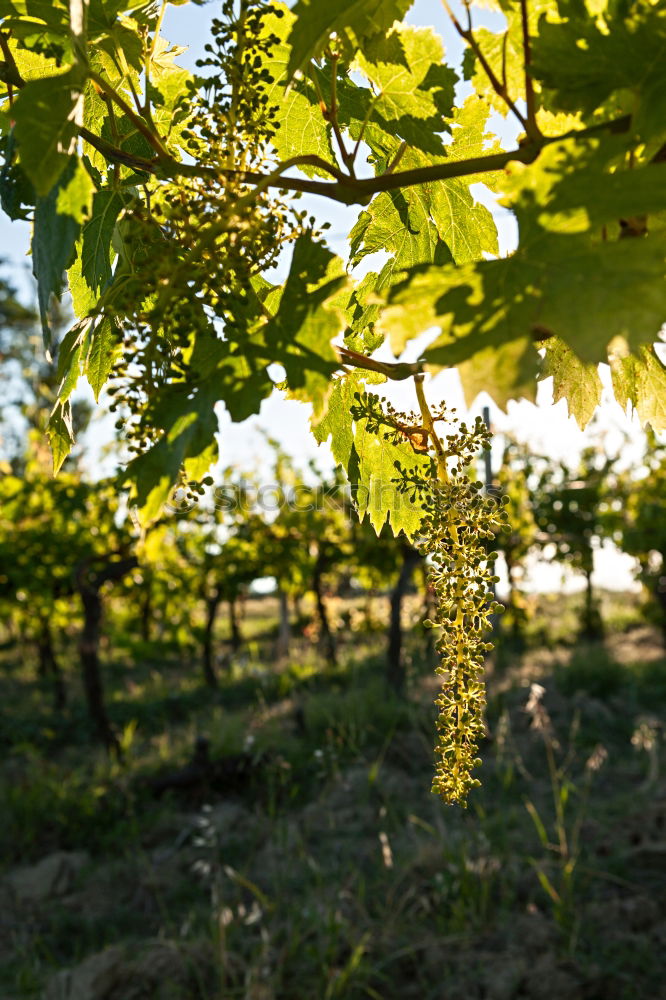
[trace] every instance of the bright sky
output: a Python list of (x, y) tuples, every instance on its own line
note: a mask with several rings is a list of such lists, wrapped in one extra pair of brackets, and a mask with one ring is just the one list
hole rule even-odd
[[(622, 448), (624, 462), (628, 465), (638, 462), (642, 447), (639, 423), (627, 417), (613, 400), (606, 380), (605, 397), (596, 420), (583, 433), (567, 415), (565, 401), (553, 405), (549, 382), (541, 384), (536, 406), (526, 402), (510, 403), (506, 415), (482, 394), (475, 403), (474, 412), (489, 404), (494, 431), (511, 433), (536, 451), (574, 462), (583, 446), (602, 437), (606, 448), (613, 454)], [(277, 391), (262, 404), (260, 415), (233, 426), (225, 413), (220, 416), (220, 444), (223, 465), (256, 466), (266, 454), (265, 436), (267, 432), (302, 463), (314, 457), (324, 469), (333, 463), (327, 446), (317, 447), (309, 431), (309, 406), (286, 399)], [(198, 6), (190, 4), (169, 8), (163, 30), (169, 40), (189, 47), (179, 61), (193, 69), (208, 38), (208, 26), (216, 5)], [(26, 256), (29, 243), (29, 226), (25, 223), (11, 223), (4, 215), (0, 219), (0, 256), (9, 262), (14, 282), (31, 297), (35, 297)], [(347, 258), (346, 236), (356, 219), (359, 210), (309, 196), (303, 203), (318, 219), (332, 223), (328, 238), (334, 251)], [(416, 25), (433, 25), (443, 38), (449, 60), (457, 66), (462, 50), (460, 40), (450, 25), (439, 0), (416, 0), (407, 20)], [(595, 583), (605, 587), (624, 590), (631, 585), (632, 560), (610, 548), (596, 554)], [(563, 581), (561, 568), (542, 564), (534, 565), (528, 584), (538, 590), (571, 589), (578, 589), (582, 581), (569, 577)], [(492, 195), (478, 186), (476, 190), (495, 216), (500, 235), (501, 252), (506, 253), (516, 245), (517, 231), (513, 217), (494, 202)], [(434, 400), (445, 398), (460, 411), (466, 408), (457, 374), (444, 371), (429, 383), (428, 394)], [(416, 407), (409, 383), (393, 383), (389, 396), (396, 405), (409, 409)], [(93, 424), (94, 445), (100, 445), (111, 436), (110, 421), (103, 418)], [(431, 332), (411, 343), (402, 359), (415, 360), (435, 334)], [(497, 115), (491, 124), (506, 142), (514, 138), (516, 132)], [(492, 27), (499, 27), (502, 18), (490, 12), (479, 12), (478, 21)], [(503, 446), (501, 433), (497, 436), (494, 460), (496, 465)], [(390, 359), (390, 351), (385, 347), (379, 356)]]

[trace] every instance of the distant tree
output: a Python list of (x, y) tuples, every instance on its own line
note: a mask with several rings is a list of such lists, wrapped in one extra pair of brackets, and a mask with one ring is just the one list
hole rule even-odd
[(357, 522), (352, 523), (354, 575), (362, 585), (388, 593), (389, 605), (389, 622), (386, 658), (386, 679), (390, 687), (398, 693), (404, 693), (407, 681), (404, 657), (403, 626), (403, 609), (404, 599), (409, 590), (415, 570), (424, 561), (418, 551), (403, 538), (395, 538), (386, 525), (377, 536), (369, 521)]
[(607, 533), (605, 514), (608, 478), (616, 461), (591, 446), (583, 450), (578, 467), (572, 470), (565, 462), (555, 463), (544, 460), (537, 464), (538, 480), (534, 494), (535, 501), (534, 512), (542, 542), (553, 546), (553, 559), (585, 576), (585, 595), (581, 618), (581, 636), (588, 639), (599, 638), (603, 632), (602, 620), (592, 584), (595, 550)]
[(648, 609), (650, 614), (659, 625), (666, 644), (666, 444), (658, 442), (653, 434), (648, 434), (643, 474), (638, 477), (623, 480), (620, 495), (619, 541), (623, 550), (638, 560), (638, 574), (648, 596)]
[(508, 519), (507, 528), (496, 536), (496, 547), (503, 553), (506, 565), (508, 581), (508, 596), (506, 602), (506, 615), (503, 622), (503, 631), (507, 629), (513, 646), (522, 646), (524, 642), (524, 630), (527, 620), (527, 605), (520, 586), (525, 570), (526, 559), (535, 546), (538, 530), (529, 481), (531, 462), (528, 450), (515, 441), (509, 440), (505, 448), (502, 463), (497, 476), (497, 486), (502, 496), (508, 498), (506, 509)]
[(137, 566), (137, 557), (131, 553), (132, 539), (127, 522), (119, 519), (117, 493), (109, 483), (83, 483), (76, 474), (64, 472), (56, 479), (44, 470), (40, 459), (27, 458), (23, 477), (7, 475), (0, 482), (0, 587), (5, 597), (25, 605), (37, 638), (41, 670), (52, 677), (56, 704), (60, 708), (64, 703), (64, 683), (55, 653), (54, 626), (59, 601), (79, 595), (83, 621), (78, 643), (83, 684), (89, 715), (98, 737), (110, 749), (118, 752), (119, 746), (106, 710), (99, 656), (104, 600), (107, 585), (121, 578)]
[(267, 521), (264, 542), (264, 555), (269, 575), (275, 576), (279, 593), (287, 595), (310, 590), (314, 597), (320, 646), (329, 664), (337, 663), (337, 645), (334, 627), (330, 619), (327, 595), (332, 586), (334, 576), (342, 570), (351, 554), (350, 507), (349, 495), (340, 472), (336, 471), (332, 477), (324, 478), (314, 466), (310, 467), (311, 477), (309, 482), (285, 454), (278, 450), (274, 469), (275, 481), (280, 486), (279, 508), (276, 516)]

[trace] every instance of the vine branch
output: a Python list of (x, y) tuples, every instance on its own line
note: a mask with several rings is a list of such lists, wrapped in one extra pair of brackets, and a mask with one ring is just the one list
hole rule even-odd
[(482, 50), (473, 32), (471, 20), (471, 11), (467, 4), (468, 25), (465, 29), (454, 13), (447, 0), (442, 0), (443, 5), (455, 29), (461, 38), (466, 41), (475, 54), (495, 91), (519, 121), (529, 136), (530, 134), (528, 120), (523, 116), (510, 96), (505, 81), (500, 81), (494, 72)]
[(171, 158), (161, 138), (145, 123), (141, 117), (108, 82), (99, 74), (89, 69), (88, 74), (90, 78), (100, 91), (117, 105), (135, 126), (155, 151), (160, 159), (166, 157)]
[(325, 116), (331, 124), (343, 162), (347, 167), (352, 177), (354, 173), (353, 164), (355, 154), (350, 154), (345, 145), (338, 121), (337, 88), (337, 66), (339, 59), (339, 53), (331, 53), (330, 59), (331, 63), (331, 82), (330, 105), (325, 112)]
[(336, 178), (335, 182), (319, 181), (296, 177), (284, 177), (282, 172), (290, 166), (298, 166), (299, 157), (281, 164), (270, 175), (252, 171), (217, 170), (179, 162), (171, 157), (151, 160), (131, 155), (114, 147), (85, 129), (79, 129), (79, 134), (87, 141), (111, 160), (115, 159), (140, 171), (168, 178), (183, 176), (219, 181), (226, 178), (248, 184), (314, 194), (345, 204), (367, 204), (376, 193), (442, 180), (501, 170), (511, 162), (533, 163), (545, 146), (556, 142), (585, 139), (603, 132), (619, 134), (629, 131), (632, 116), (626, 115), (588, 128), (527, 142), (515, 149), (509, 151), (389, 173), (369, 178), (353, 178), (319, 157), (303, 157), (301, 161), (325, 169)]
[[(128, 117), (157, 153), (154, 160), (128, 153), (80, 125), (77, 130), (82, 138), (111, 162), (117, 162), (143, 173), (165, 178), (189, 177), (218, 182), (227, 179), (258, 187), (262, 190), (269, 187), (318, 195), (343, 204), (367, 205), (375, 194), (437, 181), (502, 170), (512, 161), (528, 164), (534, 162), (543, 148), (552, 143), (570, 140), (577, 141), (605, 132), (620, 134), (629, 131), (632, 119), (629, 114), (582, 129), (574, 130), (555, 136), (535, 136), (513, 150), (400, 171), (396, 168), (406, 148), (403, 143), (384, 173), (374, 177), (358, 178), (341, 170), (317, 155), (306, 155), (292, 158), (280, 164), (270, 173), (209, 168), (179, 162), (166, 149), (161, 139), (127, 103), (104, 78), (93, 72), (89, 75), (94, 82)], [(4, 58), (0, 65), (0, 79), (22, 87), (25, 83), (19, 73), (7, 42), (7, 36), (0, 31), (0, 45)], [(334, 177), (334, 182), (282, 176), (288, 168), (306, 164), (319, 168)], [(662, 156), (656, 155), (653, 161), (660, 162)]]
[(15, 60), (8, 43), (9, 35), (0, 30), (0, 46), (4, 59), (4, 65), (0, 64), (0, 79), (9, 86), (20, 87), (24, 85), (24, 81), (19, 71)]
[(533, 139), (538, 139), (541, 135), (536, 118), (536, 100), (533, 81), (530, 70), (531, 62), (531, 43), (530, 39), (527, 0), (520, 0), (521, 19), (524, 60), (525, 93), (527, 113), (526, 124), (526, 133)]
[(393, 363), (381, 362), (342, 346), (336, 346), (337, 352), (342, 362), (364, 370), (375, 372), (385, 375), (389, 379), (395, 381), (401, 381), (413, 376), (418, 376), (421, 372), (422, 366), (420, 362), (409, 363), (401, 362)]

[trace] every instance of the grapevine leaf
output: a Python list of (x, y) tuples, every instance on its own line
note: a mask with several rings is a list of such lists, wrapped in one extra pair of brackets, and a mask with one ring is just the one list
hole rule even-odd
[(666, 265), (666, 234), (658, 231), (643, 238), (610, 242), (596, 241), (586, 234), (565, 235), (548, 233), (528, 223), (517, 252), (505, 259), (456, 268), (450, 266), (416, 269), (392, 294), (392, 305), (383, 316), (384, 323), (395, 325), (403, 343), (424, 330), (440, 324), (443, 334), (425, 354), (430, 362), (441, 365), (455, 365), (487, 347), (497, 346), (527, 335), (540, 340), (556, 334), (585, 362), (605, 361), (607, 344), (616, 336), (623, 336), (632, 349), (654, 341), (666, 315), (666, 297), (663, 278)]
[(443, 151), (443, 144), (438, 134), (445, 129), (444, 118), (452, 113), (456, 73), (443, 64), (444, 53), (440, 38), (430, 29), (397, 24), (387, 36), (373, 39), (373, 43), (357, 54), (355, 64), (372, 85), (373, 91), (367, 93), (371, 108), (372, 119), (379, 121), (386, 132), (400, 137), (417, 149), (436, 154)]
[[(446, 156), (448, 160), (460, 161), (500, 152), (503, 147), (496, 135), (488, 130), (489, 107), (478, 95), (474, 94), (468, 97), (460, 107), (454, 108), (448, 123), (451, 134), (451, 141), (446, 147)], [(474, 174), (474, 183), (483, 183), (492, 188), (497, 182), (496, 176), (490, 173)]]
[(93, 292), (100, 292), (110, 281), (112, 276), (110, 256), (111, 240), (115, 224), (123, 204), (121, 196), (114, 190), (107, 189), (99, 191), (94, 195), (92, 216), (82, 229), (81, 268), (82, 277)]
[(661, 4), (641, 2), (627, 6), (610, 5), (603, 19), (590, 16), (585, 6), (571, 0), (560, 0), (558, 6), (562, 19), (557, 23), (542, 21), (532, 47), (532, 69), (536, 77), (548, 90), (551, 103), (566, 111), (581, 111), (588, 116), (615, 95), (614, 111), (632, 112), (634, 126), (643, 139), (662, 134), (666, 115), (666, 76), (662, 70), (666, 47), (666, 8)]
[(76, 158), (71, 158), (60, 180), (47, 196), (38, 198), (35, 210), (32, 242), (33, 270), (37, 282), (39, 310), (45, 342), (48, 346), (50, 336), (48, 321), (48, 313), (52, 293), (59, 297), (62, 289), (64, 272), (70, 264), (79, 230), (79, 224), (70, 214), (61, 215), (57, 209), (60, 192), (65, 190), (75, 175), (77, 164)]
[[(69, 26), (69, 8), (66, 0), (3, 0), (0, 4), (0, 16), (8, 18), (12, 17), (29, 19), (34, 22), (40, 21), (53, 31), (65, 33)], [(31, 28), (35, 29), (37, 25), (33, 24)]]
[(272, 287), (262, 279), (256, 279), (262, 294), (257, 294), (257, 288), (252, 288), (244, 299), (238, 298), (235, 316), (236, 324), (234, 336), (221, 340), (213, 327), (207, 324), (201, 305), (200, 321), (195, 324), (198, 330), (193, 345), (189, 363), (194, 378), (198, 381), (214, 377), (218, 390), (218, 398), (223, 401), (233, 421), (241, 421), (259, 412), (262, 400), (269, 396), (274, 384), (266, 371), (271, 359), (263, 335), (265, 328), (265, 314), (262, 310), (262, 299)]
[(92, 179), (80, 160), (77, 160), (72, 177), (66, 184), (61, 184), (58, 191), (56, 210), (61, 215), (69, 215), (78, 223), (83, 223), (91, 213), (93, 198), (95, 187)]
[[(391, 282), (396, 271), (425, 264), (465, 263), (483, 258), (484, 254), (497, 253), (497, 231), (490, 212), (482, 205), (475, 202), (468, 185), (458, 179), (423, 184), (400, 191), (379, 194), (361, 214), (350, 235), (351, 254), (350, 263), (355, 266), (364, 256), (381, 250), (392, 254), (392, 260), (385, 265), (377, 285), (378, 292)], [(423, 166), (434, 161), (418, 151), (411, 150), (402, 158), (406, 169)], [(395, 353), (400, 353), (405, 344), (397, 330), (391, 344)], [(436, 162), (445, 162), (445, 158), (437, 158)]]
[(358, 48), (362, 41), (385, 34), (395, 20), (401, 20), (414, 0), (333, 0), (329, 3), (323, 3), (319, 0), (298, 0), (294, 8), (296, 19), (291, 29), (288, 41), (292, 47), (288, 65), (289, 80), (312, 59), (318, 56), (329, 43), (331, 34), (335, 32), (354, 48)]
[(219, 456), (219, 451), (217, 441), (213, 440), (200, 453), (184, 457), (183, 464), (184, 470), (187, 478), (191, 480), (198, 481), (209, 471), (211, 467), (217, 460)]
[(113, 27), (117, 20), (117, 16), (128, 6), (123, 0), (90, 0), (87, 17), (87, 25), (89, 36), (94, 39), (97, 35), (104, 34)]
[(596, 226), (611, 225), (614, 234), (620, 221), (666, 211), (666, 171), (660, 162), (629, 168), (623, 164), (626, 159), (626, 138), (609, 137), (602, 140), (596, 138), (585, 141), (554, 143), (543, 150), (535, 164), (528, 167), (515, 163), (502, 185), (505, 193), (504, 203), (511, 207), (513, 201), (520, 213), (522, 204), (539, 208), (535, 219), (543, 228), (556, 232), (582, 232)]
[(12, 220), (28, 218), (29, 207), (35, 204), (36, 197), (33, 185), (28, 178), (19, 163), (15, 162), (16, 145), (13, 127), (0, 143), (4, 158), (4, 162), (0, 171), (0, 207)]
[(272, 360), (280, 363), (285, 367), (287, 385), (294, 398), (312, 402), (317, 410), (322, 407), (329, 389), (330, 376), (339, 364), (330, 342), (344, 325), (344, 317), (335, 298), (348, 281), (339, 258), (307, 232), (296, 241), (289, 274), (275, 314), (265, 328), (264, 335)]
[(616, 398), (622, 407), (626, 409), (627, 404), (631, 404), (643, 424), (650, 424), (655, 432), (666, 431), (666, 367), (653, 348), (643, 348), (638, 356), (632, 355), (611, 358), (611, 371), (613, 388)]
[(346, 319), (349, 325), (344, 335), (345, 344), (347, 348), (365, 353), (371, 353), (384, 342), (384, 334), (379, 322), (380, 310), (380, 300), (376, 293), (376, 289), (379, 276), (374, 272), (369, 272), (352, 290), (351, 295), (345, 294), (343, 305)]
[(458, 371), (468, 407), (471, 407), (477, 396), (484, 391), (490, 395), (498, 406), (505, 409), (509, 400), (518, 397), (534, 401), (538, 357), (530, 338), (521, 337), (497, 346), (483, 348), (458, 364)]
[(76, 242), (76, 258), (67, 271), (67, 280), (74, 313), (77, 318), (82, 318), (90, 314), (94, 309), (98, 300), (98, 296), (90, 287), (82, 274), (81, 259), (81, 239)]
[(179, 49), (167, 49), (162, 55), (161, 43), (168, 44), (161, 38), (157, 44), (160, 51), (157, 61), (153, 60), (152, 67), (152, 78), (148, 86), (148, 95), (152, 104), (152, 118), (160, 134), (171, 147), (184, 146), (182, 131), (186, 125), (187, 113), (187, 94), (194, 81), (190, 72), (172, 63), (173, 56), (178, 53)]
[(361, 386), (359, 378), (354, 375), (350, 375), (335, 380), (327, 402), (326, 414), (320, 419), (313, 418), (312, 423), (313, 433), (319, 444), (331, 437), (331, 449), (335, 460), (347, 471), (350, 464), (354, 442), (353, 423), (351, 408), (354, 402), (354, 396)]
[[(284, 5), (280, 4), (277, 12), (264, 19), (265, 30), (280, 39), (272, 49), (266, 68), (273, 82), (267, 86), (266, 93), (270, 103), (276, 107), (276, 115), (279, 127), (273, 141), (277, 153), (283, 159), (306, 154), (315, 154), (334, 164), (335, 160), (330, 137), (330, 127), (322, 114), (314, 84), (308, 77), (294, 82), (289, 89), (287, 68), (292, 50), (284, 37), (295, 22), (294, 14)], [(309, 176), (328, 176), (321, 169), (304, 164), (299, 168)]]
[(54, 475), (58, 473), (62, 465), (69, 454), (74, 443), (71, 406), (69, 400), (64, 401), (58, 400), (50, 416), (46, 431), (51, 446), (53, 461), (53, 469)]
[[(147, 140), (128, 117), (124, 115), (117, 115), (114, 121), (113, 129), (107, 116), (104, 121), (101, 131), (101, 137), (131, 155), (147, 159), (152, 158), (153, 150)], [(125, 174), (134, 173), (130, 168), (123, 168)]]
[(15, 131), (22, 167), (34, 185), (38, 195), (46, 196), (70, 161), (69, 151), (75, 136), (73, 114), (79, 100), (84, 81), (83, 71), (78, 66), (56, 76), (30, 81), (24, 86), (13, 106), (12, 113), (15, 123)]
[(57, 373), (59, 381), (58, 399), (62, 404), (67, 401), (76, 387), (84, 365), (87, 348), (87, 331), (78, 323), (65, 336), (58, 348), (58, 366)]
[(92, 329), (90, 336), (90, 346), (85, 367), (86, 376), (97, 402), (102, 390), (121, 351), (121, 345), (118, 330), (114, 320), (109, 317), (103, 317), (99, 323)]
[(452, 259), (447, 249), (439, 238), (436, 226), (430, 215), (427, 197), (422, 187), (409, 192), (388, 192), (377, 195), (368, 208), (361, 213), (357, 222), (350, 234), (351, 263), (354, 267), (364, 256), (381, 251), (392, 253), (394, 268), (402, 269), (433, 262), (444, 263)]
[(122, 51), (124, 58), (124, 63), (119, 63), (123, 67), (138, 74), (143, 69), (143, 43), (139, 34), (127, 25), (116, 22), (95, 42), (95, 54), (98, 58), (104, 53), (108, 58), (107, 65), (118, 65), (118, 52)]
[(558, 338), (551, 338), (544, 343), (545, 355), (539, 379), (553, 378), (553, 393), (554, 403), (566, 398), (569, 414), (575, 418), (582, 430), (592, 417), (597, 406), (601, 400), (602, 385), (596, 364), (583, 363), (568, 346)]
[(158, 399), (153, 412), (153, 420), (164, 432), (160, 440), (149, 449), (130, 462), (126, 470), (126, 479), (131, 483), (133, 496), (140, 510), (140, 516), (147, 525), (159, 517), (185, 462), (200, 475), (202, 466), (208, 467), (216, 456), (215, 434), (219, 425), (213, 408), (219, 395), (213, 379), (201, 384), (189, 397), (181, 391), (166, 392)]
[(408, 443), (396, 443), (373, 431), (368, 431), (366, 417), (355, 422), (353, 458), (357, 463), (358, 473), (354, 475), (352, 462), (350, 462), (350, 483), (353, 497), (361, 520), (367, 515), (377, 535), (388, 520), (394, 533), (398, 535), (402, 531), (411, 540), (417, 535), (423, 518), (423, 510), (418, 502), (412, 501), (408, 494), (399, 491), (400, 478), (396, 468), (396, 462), (407, 468), (420, 467), (422, 472), (427, 469), (430, 460), (425, 456), (416, 454)]

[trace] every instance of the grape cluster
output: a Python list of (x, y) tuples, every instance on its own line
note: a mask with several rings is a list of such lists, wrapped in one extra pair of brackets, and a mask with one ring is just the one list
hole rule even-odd
[[(422, 507), (424, 514), (415, 544), (426, 557), (436, 598), (436, 614), (425, 626), (440, 630), (436, 646), (442, 660), (436, 671), (444, 678), (437, 700), (437, 760), (432, 790), (449, 803), (465, 803), (470, 790), (479, 784), (472, 771), (479, 765), (478, 744), (484, 733), (485, 686), (484, 681), (484, 661), (493, 644), (485, 640), (491, 625), (491, 616), (504, 609), (493, 599), (492, 586), (497, 580), (493, 566), (498, 554), (488, 546), (506, 525), (505, 503), (485, 491), (483, 483), (469, 476), (478, 455), (490, 447), (490, 433), (480, 416), (470, 425), (455, 420), (455, 411), (442, 406), (432, 413), (423, 401), (419, 427), (416, 413), (401, 414), (372, 394), (360, 396), (352, 413), (367, 420), (369, 428), (393, 441), (409, 439), (416, 452), (422, 450), (420, 442), (424, 440), (431, 462), (407, 468), (397, 463), (396, 488)], [(434, 426), (440, 421), (448, 423), (450, 432), (441, 437)]]
[(279, 38), (268, 29), (269, 19), (283, 14), (264, 0), (224, 0), (220, 17), (212, 21), (212, 41), (206, 46), (207, 57), (197, 63), (202, 74), (192, 82), (175, 115), (182, 125), (178, 140), (194, 163), (192, 175), (173, 180), (158, 176), (144, 185), (126, 208), (119, 227), (122, 243), (116, 276), (103, 305), (123, 329), (123, 354), (114, 372), (116, 398), (112, 407), (129, 414), (122, 422), (131, 452), (141, 453), (159, 438), (166, 401), (193, 390), (207, 373), (228, 359), (233, 367), (243, 352), (240, 347), (265, 319), (261, 295), (268, 285), (260, 276), (274, 268), (284, 244), (295, 239), (309, 223), (305, 212), (298, 212), (292, 202), (255, 184), (248, 175), (275, 167), (271, 141), (278, 126), (277, 107), (270, 100), (271, 77), (266, 65)]
[(468, 477), (467, 470), (480, 451), (489, 447), (489, 433), (480, 417), (471, 427), (463, 422), (446, 440), (447, 473), (429, 481), (421, 491), (425, 513), (422, 525), (422, 551), (429, 557), (431, 581), (435, 590), (437, 613), (430, 625), (441, 630), (436, 646), (442, 658), (438, 671), (446, 680), (436, 702), (439, 710), (437, 754), (439, 758), (432, 788), (446, 800), (465, 802), (470, 789), (480, 783), (471, 774), (480, 763), (476, 750), (484, 731), (483, 713), (485, 708), (484, 659), (493, 646), (486, 639), (491, 617), (503, 608), (493, 599), (492, 586), (497, 580), (493, 570), (497, 552), (488, 551), (488, 545), (505, 523), (505, 512), (495, 497), (484, 492), (483, 484)]

